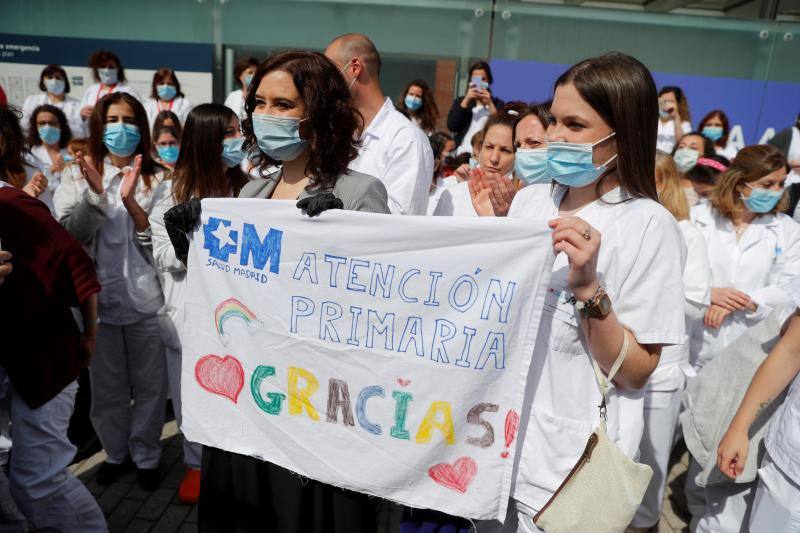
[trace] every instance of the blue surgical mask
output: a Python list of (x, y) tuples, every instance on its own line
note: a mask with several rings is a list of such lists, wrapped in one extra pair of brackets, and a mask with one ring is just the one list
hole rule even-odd
[(137, 126), (131, 124), (119, 123), (106, 124), (103, 137), (103, 141), (108, 150), (113, 154), (119, 157), (127, 157), (134, 153), (141, 139), (141, 135)]
[(245, 76), (244, 83), (245, 87), (247, 87), (249, 88), (251, 83), (254, 76), (254, 74), (248, 74)]
[(479, 163), (477, 158), (473, 157), (470, 157), (469, 161), (469, 165), (470, 169), (474, 169), (478, 167)]
[(770, 212), (774, 208), (781, 198), (783, 194), (783, 190), (777, 191), (759, 188), (753, 188), (750, 184), (745, 184), (752, 189), (750, 196), (745, 198), (742, 194), (741, 198), (747, 209), (752, 212), (761, 214)]
[(614, 136), (615, 131), (607, 136), (593, 143), (577, 143), (549, 141), (546, 149), (547, 165), (547, 173), (550, 178), (563, 185), (578, 188), (594, 183), (607, 169), (607, 165), (613, 161), (617, 156), (616, 154), (602, 165), (596, 167), (593, 162), (593, 147)]
[(244, 159), (245, 155), (242, 148), (244, 139), (243, 137), (238, 137), (236, 138), (228, 138), (223, 140), (222, 147), (222, 159), (225, 166), (229, 168), (239, 165)]
[(60, 139), (61, 134), (61, 130), (56, 127), (48, 125), (43, 125), (38, 128), (38, 132), (39, 136), (44, 143), (50, 145), (54, 145), (58, 143)]
[(695, 167), (700, 155), (699, 151), (689, 148), (679, 148), (673, 156), (674, 161), (679, 171), (685, 174)]
[(412, 111), (416, 111), (422, 107), (422, 98), (416, 96), (410, 95), (406, 95), (404, 102), (407, 108)]
[(546, 148), (524, 149), (517, 149), (515, 156), (515, 172), (517, 177), (527, 185), (538, 183), (547, 183), (552, 181), (547, 173), (547, 148)]
[(302, 119), (262, 114), (252, 114), (253, 129), (259, 148), (270, 158), (277, 161), (291, 161), (295, 159), (306, 149), (308, 142), (300, 138), (299, 131), (299, 126)]
[(659, 116), (663, 119), (670, 117), (670, 113), (667, 111), (659, 109)]
[(46, 88), (48, 92), (55, 95), (60, 95), (64, 93), (65, 87), (65, 81), (59, 78), (45, 78), (44, 83)]
[(74, 157), (71, 155), (67, 153), (66, 152), (63, 156), (63, 160), (66, 162), (70, 162), (74, 160)]
[(158, 97), (162, 100), (167, 101), (171, 101), (175, 97), (177, 93), (177, 89), (173, 85), (167, 84), (161, 84), (156, 87)]
[(179, 149), (178, 145), (174, 145), (162, 146), (158, 145), (156, 149), (160, 159), (166, 163), (173, 164), (177, 161), (179, 153)]
[(707, 138), (713, 141), (719, 141), (723, 136), (723, 128), (716, 126), (707, 126), (702, 129), (702, 134)]
[(99, 68), (97, 70), (100, 81), (103, 85), (113, 85), (117, 83), (118, 79), (118, 70), (115, 68)]

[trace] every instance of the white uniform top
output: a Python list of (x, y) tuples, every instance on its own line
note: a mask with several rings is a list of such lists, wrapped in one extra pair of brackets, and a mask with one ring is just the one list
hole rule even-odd
[(81, 108), (88, 106), (94, 106), (100, 98), (112, 93), (122, 92), (127, 93), (135, 97), (136, 99), (141, 101), (140, 96), (134, 90), (124, 83), (120, 83), (110, 86), (104, 85), (100, 83), (95, 83), (87, 88), (83, 96), (81, 103)]
[(247, 117), (246, 116), (244, 105), (244, 98), (243, 91), (240, 89), (232, 91), (225, 99), (224, 105), (229, 108), (242, 120)]
[[(568, 259), (564, 253), (556, 257), (529, 373), (525, 404), (531, 408), (527, 427), (519, 433), (523, 439), (513, 496), (528, 513), (541, 509), (565, 478), (583, 451), (589, 436), (599, 423), (600, 392), (574, 306), (566, 301), (571, 295), (567, 287)], [(602, 233), (602, 241), (597, 264), (598, 275), (610, 298), (619, 321), (643, 344), (682, 344), (685, 340), (682, 276), (685, 259), (684, 243), (676, 220), (660, 204), (648, 199), (632, 199), (617, 187), (576, 214)], [(637, 455), (643, 431), (643, 390), (618, 390), (612, 386), (607, 401), (607, 433), (629, 458)], [(508, 217), (557, 218), (559, 205), (567, 189), (561, 186), (551, 195), (551, 184), (534, 184), (516, 193)]]
[(738, 150), (732, 143), (728, 143), (725, 147), (721, 147), (715, 146), (715, 150), (716, 154), (724, 157), (732, 161), (738, 152)]
[[(30, 154), (26, 155), (25, 160), (32, 166), (26, 167), (26, 185), (37, 171), (43, 172), (48, 181), (48, 190), (43, 193), (38, 199), (46, 204), (53, 214), (54, 212), (53, 196), (60, 183), (61, 177), (61, 172), (54, 173), (50, 172), (50, 167), (53, 163), (49, 153), (44, 145), (40, 144), (31, 148)], [(60, 152), (63, 157), (68, 155), (66, 149), (61, 149)]]
[(449, 176), (442, 179), (444, 185), (451, 189), (458, 185), (459, 182), (457, 176), (454, 174)]
[(383, 182), (388, 192), (388, 204), (392, 214), (409, 215), (426, 215), (429, 189), (433, 174), (433, 153), (429, 140), (425, 134), (397, 110), (390, 99), (386, 98), (383, 106), (363, 133), (361, 138), (362, 144), (358, 157), (350, 163), (349, 168), (358, 172), (374, 176)]
[(491, 114), (488, 106), (481, 104), (476, 104), (472, 109), (472, 116), (470, 124), (459, 147), (458, 146), (457, 154), (468, 153), (472, 153), (472, 146), (471, 142), (472, 138), (477, 132), (481, 131), (487, 122)]
[[(800, 161), (800, 129), (793, 127), (791, 131), (792, 132), (789, 148), (787, 154), (787, 160), (791, 163), (798, 161)], [(800, 182), (800, 173), (793, 170), (788, 175), (786, 181), (786, 186)]]
[(429, 197), (426, 214), (429, 216), (453, 216), (453, 202), (451, 193), (442, 178), (437, 178), (434, 190), (429, 193)]
[(701, 350), (693, 364), (697, 368), (702, 367), (726, 346), (740, 336), (746, 329), (768, 316), (775, 308), (784, 306), (789, 303), (789, 297), (779, 284), (800, 275), (800, 225), (784, 214), (758, 216), (746, 229), (738, 242), (732, 222), (707, 203), (701, 203), (691, 209), (691, 218), (704, 237), (707, 245), (712, 274), (712, 288), (732, 287), (747, 294), (758, 307), (755, 312), (737, 311), (728, 316), (719, 329), (703, 328)]
[(165, 180), (156, 188), (153, 198), (153, 205), (149, 218), (151, 226), (153, 253), (156, 266), (159, 272), (164, 294), (164, 305), (159, 314), (159, 320), (165, 344), (173, 350), (179, 350), (181, 346), (180, 335), (183, 323), (183, 305), (185, 301), (186, 289), (186, 267), (176, 256), (164, 223), (164, 214), (175, 205), (172, 193), (172, 180)]
[(84, 138), (88, 136), (85, 124), (80, 114), (81, 105), (78, 100), (68, 95), (65, 96), (63, 101), (51, 101), (47, 92), (42, 92), (38, 94), (28, 96), (23, 103), (23, 116), (21, 120), (21, 125), (24, 131), (28, 130), (29, 122), (34, 110), (41, 105), (49, 104), (62, 110), (65, 115), (74, 138)]
[[(182, 126), (185, 124), (186, 118), (193, 106), (189, 100), (184, 97), (177, 96), (168, 104), (162, 104), (159, 100), (148, 97), (144, 103), (144, 107), (147, 114), (150, 128), (152, 130), (157, 116), (160, 111), (168, 110), (173, 112), (178, 118)], [(155, 143), (155, 138), (152, 142)]]
[(473, 205), (469, 189), (469, 185), (467, 181), (463, 181), (452, 187), (450, 190), (452, 197), (453, 209), (452, 216), (477, 217), (478, 215)]
[[(94, 235), (91, 252), (95, 262), (98, 280), (103, 288), (99, 294), (99, 315), (101, 322), (117, 325), (128, 325), (153, 315), (163, 306), (163, 297), (156, 271), (147, 259), (143, 250), (150, 238), (149, 232), (137, 233), (132, 219), (122, 203), (120, 188), (122, 181), (122, 171), (105, 158), (103, 179), (104, 192), (98, 195), (90, 189), (77, 164), (69, 164), (63, 172), (61, 183), (55, 194), (56, 215), (61, 220), (80, 204), (86, 202), (105, 213), (106, 220)], [(135, 193), (135, 198), (144, 211), (149, 214), (152, 208), (153, 193), (163, 178), (163, 173), (159, 172), (151, 179), (151, 186), (148, 190), (141, 177)]]
[[(669, 154), (671, 154), (677, 144), (675, 136), (675, 119), (665, 122), (659, 119), (658, 122), (657, 149)], [(682, 124), (683, 133), (686, 134), (692, 131), (691, 122), (685, 121)]]

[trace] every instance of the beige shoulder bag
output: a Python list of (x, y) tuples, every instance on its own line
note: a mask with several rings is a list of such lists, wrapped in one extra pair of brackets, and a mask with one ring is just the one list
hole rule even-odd
[(627, 528), (642, 500), (652, 475), (651, 467), (631, 461), (606, 434), (606, 397), (609, 382), (613, 379), (626, 357), (629, 346), (628, 332), (624, 329), (624, 339), (620, 353), (606, 378), (593, 357), (592, 361), (602, 397), (600, 408), (600, 423), (589, 438), (583, 454), (551, 498), (534, 517), (534, 523), (549, 533), (620, 533)]

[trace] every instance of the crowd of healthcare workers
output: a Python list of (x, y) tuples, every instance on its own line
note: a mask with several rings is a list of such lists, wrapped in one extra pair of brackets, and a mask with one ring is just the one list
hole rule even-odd
[[(4, 311), (0, 365), (0, 436), (6, 473), (0, 473), (0, 531), (106, 531), (106, 519), (90, 492), (67, 468), (76, 459), (75, 426), (87, 417), (105, 455), (95, 481), (108, 486), (132, 469), (142, 490), (154, 491), (162, 481), (160, 437), (169, 410), (181, 424), (181, 340), (186, 283), (187, 235), (198, 223), (202, 198), (227, 197), (297, 200), (309, 216), (334, 208), (402, 216), (524, 217), (549, 220), (555, 258), (540, 327), (547, 342), (537, 343), (532, 359), (507, 520), (474, 523), (462, 517), (410, 508), (300, 477), (274, 463), (184, 441), (180, 502), (199, 505), (199, 531), (269, 531), (370, 532), (389, 514), (400, 531), (546, 531), (540, 518), (580, 459), (602, 403), (609, 440), (627, 457), (652, 468), (653, 475), (626, 531), (658, 531), (672, 450), (685, 438), (691, 459), (685, 488), (692, 531), (715, 533), (800, 531), (800, 231), (800, 117), (766, 144), (740, 147), (730, 143), (731, 118), (717, 109), (693, 124), (687, 94), (677, 86), (657, 87), (648, 69), (634, 57), (614, 52), (578, 62), (558, 77), (549, 102), (505, 102), (493, 94), (492, 67), (478, 60), (465, 73), (468, 84), (444, 116), (426, 79), (411, 79), (394, 101), (381, 88), (381, 55), (367, 36), (350, 33), (333, 39), (323, 53), (286, 50), (263, 59), (240, 57), (233, 69), (238, 86), (222, 104), (189, 102), (174, 69), (165, 66), (154, 72), (149, 95), (139, 95), (128, 86), (123, 63), (112, 51), (98, 51), (88, 60), (95, 82), (76, 100), (65, 70), (55, 63), (42, 69), (37, 94), (28, 96), (21, 109), (0, 105), (0, 296)], [(729, 415), (720, 427), (699, 395), (688, 395), (694, 381), (725, 404)], [(613, 385), (604, 397), (597, 383), (602, 374), (613, 376)], [(715, 434), (700, 453), (693, 436)], [(756, 330), (770, 338), (767, 344), (751, 342)], [(734, 362), (750, 345), (748, 366)]]

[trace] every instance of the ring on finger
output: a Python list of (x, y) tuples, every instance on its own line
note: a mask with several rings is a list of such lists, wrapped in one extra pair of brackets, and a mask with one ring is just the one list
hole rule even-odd
[(591, 239), (591, 229), (588, 225), (582, 234), (582, 236), (586, 241), (590, 241)]

